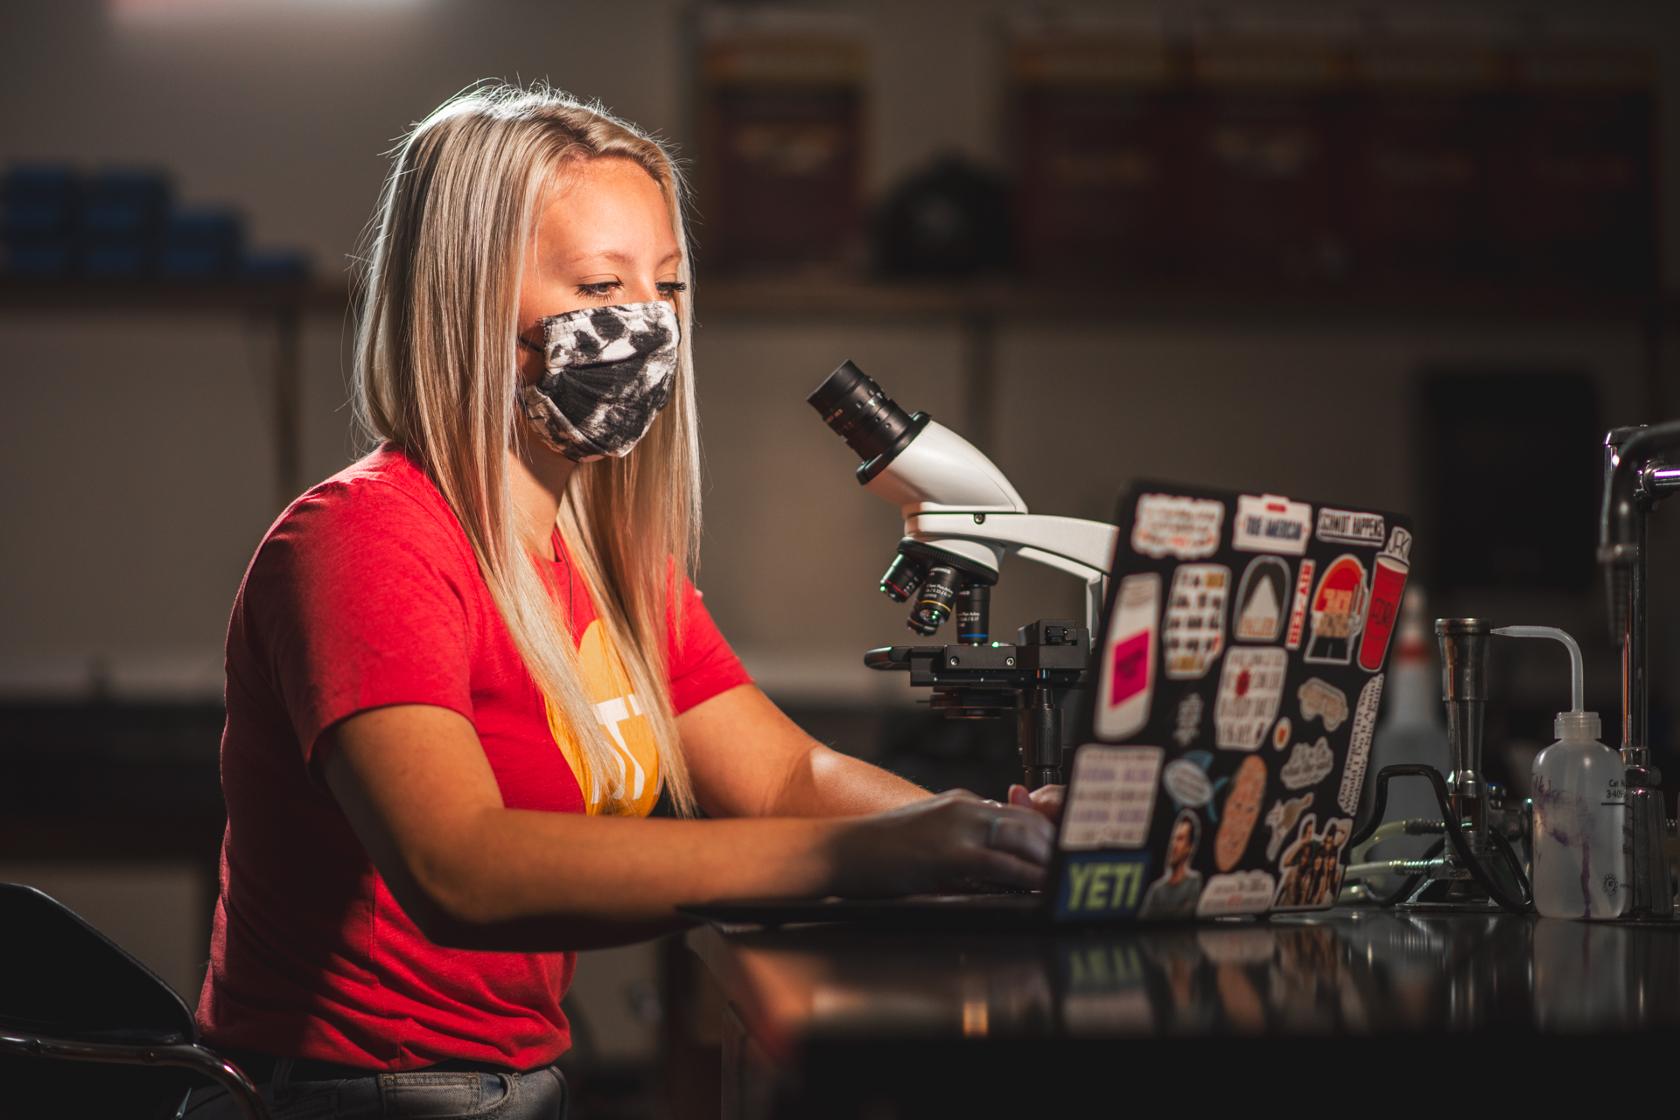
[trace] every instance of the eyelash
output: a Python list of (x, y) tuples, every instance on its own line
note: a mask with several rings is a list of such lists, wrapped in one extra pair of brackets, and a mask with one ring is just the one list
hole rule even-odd
[[(623, 286), (617, 280), (577, 285), (577, 295), (587, 298), (606, 298), (613, 289)], [(682, 281), (659, 282), (656, 286), (662, 297), (671, 297), (687, 291), (688, 285)]]

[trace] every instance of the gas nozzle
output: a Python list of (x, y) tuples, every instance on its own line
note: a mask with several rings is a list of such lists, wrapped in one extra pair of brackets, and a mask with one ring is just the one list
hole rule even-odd
[(1469, 822), (1471, 848), (1479, 854), (1485, 844), (1487, 807), (1481, 778), (1488, 641), (1491, 628), (1484, 620), (1469, 618), (1441, 618), (1436, 622), (1442, 665), (1442, 698), (1446, 709), (1449, 743), (1455, 768), (1450, 784), (1450, 806), (1455, 819)]

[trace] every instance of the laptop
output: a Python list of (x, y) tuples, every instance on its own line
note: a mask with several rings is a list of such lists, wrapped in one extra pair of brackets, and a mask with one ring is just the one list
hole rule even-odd
[(1328, 908), (1337, 898), (1369, 761), (1389, 649), (1409, 571), (1412, 531), (1407, 518), (1366, 507), (1144, 480), (1130, 483), (1117, 504), (1117, 545), (1098, 633), (1092, 643), (1090, 690), (1068, 770), (1066, 801), (1047, 887), (1043, 892), (866, 899), (758, 900), (691, 907), (685, 912), (716, 922), (768, 925), (847, 921), (914, 927), (997, 928), (1192, 920)]

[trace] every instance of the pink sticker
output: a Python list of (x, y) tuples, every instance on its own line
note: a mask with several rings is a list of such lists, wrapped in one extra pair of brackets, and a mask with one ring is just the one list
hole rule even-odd
[(1111, 665), (1111, 678), (1108, 693), (1108, 701), (1110, 708), (1121, 705), (1149, 688), (1150, 648), (1150, 635), (1144, 631), (1123, 640), (1114, 647)]
[(1105, 646), (1099, 665), (1104, 667), (1098, 689), (1099, 696), (1095, 714), (1095, 735), (1109, 741), (1120, 741), (1139, 732), (1148, 720), (1152, 699), (1162, 581), (1156, 573), (1140, 573), (1122, 578), (1109, 618)]

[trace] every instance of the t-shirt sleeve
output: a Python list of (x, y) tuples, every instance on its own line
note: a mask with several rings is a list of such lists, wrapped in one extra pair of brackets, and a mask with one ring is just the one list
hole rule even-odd
[(397, 704), (427, 704), (448, 708), (472, 718), (470, 675), (471, 623), (461, 571), (463, 542), (454, 541), (436, 514), (394, 487), (367, 483), (331, 485), (304, 498), (280, 520), (255, 557), (243, 593), (249, 635), (287, 711), (305, 762), (310, 763), (323, 730), (359, 711)]
[(674, 617), (668, 624), (667, 663), (673, 709), (679, 714), (731, 688), (751, 682), (751, 677), (719, 630), (691, 581), (684, 577), (675, 592), (681, 607), (680, 627)]

